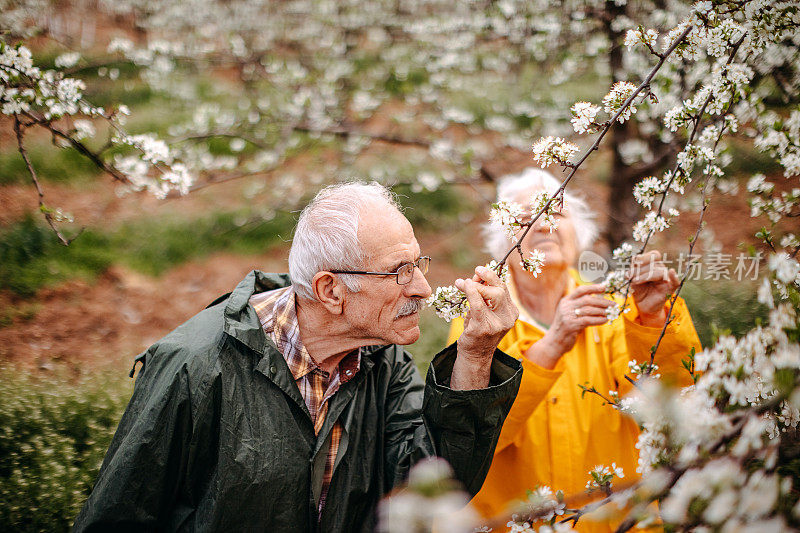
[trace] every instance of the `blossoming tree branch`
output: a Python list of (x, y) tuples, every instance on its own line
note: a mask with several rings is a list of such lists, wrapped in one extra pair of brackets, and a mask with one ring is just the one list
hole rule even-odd
[[(800, 501), (797, 496), (797, 446), (800, 421), (800, 266), (796, 260), (800, 245), (792, 219), (798, 216), (800, 187), (777, 193), (778, 187), (757, 173), (747, 184), (753, 216), (766, 215), (770, 224), (757, 233), (769, 251), (768, 271), (758, 292), (759, 300), (770, 308), (769, 319), (739, 339), (722, 335), (714, 346), (688, 355), (684, 365), (694, 384), (680, 391), (660, 382), (655, 357), (688, 271), (672, 296), (665, 324), (651, 352), (628, 366), (635, 386), (630, 396), (621, 399), (617, 391), (599, 391), (589, 384), (579, 386), (636, 419), (640, 425), (638, 483), (613, 486), (625, 474), (614, 466), (600, 465), (587, 474), (587, 493), (601, 491), (606, 497), (576, 509), (568, 507), (577, 495), (566, 496), (548, 487), (535, 487), (511, 519), (482, 526), (482, 532), (502, 525), (515, 532), (569, 531), (587, 517), (617, 517), (618, 532), (660, 523), (676, 531), (795, 531), (800, 529)], [(540, 267), (535, 258), (522, 258), (519, 243), (538, 217), (549, 217), (553, 205), (561, 208), (564, 188), (614, 121), (628, 121), (637, 111), (634, 97), (642, 92), (652, 105), (671, 100), (675, 104), (659, 108), (669, 132), (686, 131), (685, 142), (673, 168), (662, 175), (643, 178), (633, 190), (638, 203), (651, 210), (632, 229), (638, 247), (625, 243), (612, 252), (619, 264), (644, 251), (653, 236), (671, 227), (691, 195), (699, 209), (696, 231), (689, 238), (689, 255), (698, 241), (713, 192), (725, 192), (726, 138), (743, 128), (759, 148), (774, 155), (783, 168), (785, 179), (796, 182), (800, 169), (800, 88), (796, 74), (784, 97), (785, 106), (779, 112), (768, 108), (764, 92), (757, 90), (765, 61), (775, 61), (775, 54), (794, 54), (800, 41), (798, 8), (790, 3), (697, 2), (685, 19), (671, 29), (659, 48), (658, 30), (640, 26), (627, 31), (624, 45), (642, 48), (659, 60), (639, 86), (619, 81), (603, 99), (604, 111), (615, 114), (608, 122), (596, 122), (600, 107), (584, 101), (572, 106), (575, 133), (601, 132), (579, 162), (569, 161), (579, 147), (562, 138), (546, 137), (534, 144), (534, 158), (540, 165), (559, 164), (571, 172), (551, 198), (534, 198), (529, 206), (495, 205), (491, 216), (518, 239), (501, 261), (493, 265), (498, 271), (515, 250), (525, 268), (536, 273)], [(674, 69), (699, 69), (689, 87), (660, 82), (663, 92), (653, 90), (654, 76), (667, 64)], [(446, 287), (432, 301), (442, 316), (449, 318), (464, 311), (459, 293)], [(625, 268), (608, 274), (606, 288), (627, 298), (630, 282)], [(524, 221), (527, 211), (534, 214), (529, 223)], [(660, 501), (659, 510), (649, 504)]]

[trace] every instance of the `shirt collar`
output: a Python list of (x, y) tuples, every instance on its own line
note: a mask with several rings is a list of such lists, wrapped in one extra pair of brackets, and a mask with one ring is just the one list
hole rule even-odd
[[(301, 340), (299, 324), (296, 312), (296, 295), (294, 289), (290, 286), (257, 295), (252, 298), (251, 302), (255, 308), (262, 326), (267, 334), (272, 339), (279, 351), (284, 357), (295, 380), (299, 380), (308, 374), (316, 371), (324, 373), (311, 357)], [(361, 348), (350, 353), (339, 363), (338, 368), (341, 372), (333, 372), (341, 374), (339, 379), (343, 383), (352, 378), (360, 368)], [(325, 376), (331, 379), (336, 376)]]

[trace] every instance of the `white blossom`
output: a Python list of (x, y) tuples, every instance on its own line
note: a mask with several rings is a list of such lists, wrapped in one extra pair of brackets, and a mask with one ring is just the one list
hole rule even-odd
[(454, 286), (437, 287), (433, 295), (426, 300), (427, 304), (433, 307), (438, 316), (448, 322), (456, 318), (465, 314), (469, 309), (469, 305), (465, 294)]
[(651, 48), (656, 48), (658, 37), (658, 31), (651, 29), (644, 30), (644, 29), (640, 27), (637, 29), (632, 29), (627, 31), (624, 41), (624, 45), (630, 49), (639, 44), (644, 44)]
[(658, 178), (651, 176), (652, 177), (645, 178), (634, 186), (633, 194), (637, 202), (644, 207), (649, 209), (651, 206), (657, 194), (663, 194), (664, 190), (664, 184)]
[(57, 57), (54, 63), (57, 68), (68, 68), (73, 66), (77, 64), (80, 59), (80, 53), (76, 52), (68, 52)]
[[(623, 81), (619, 81), (614, 84), (609, 92), (603, 99), (603, 103), (604, 109), (608, 114), (612, 115), (616, 114), (631, 95), (636, 90), (636, 86), (631, 83)], [(632, 116), (630, 115), (638, 112), (632, 101), (621, 113), (617, 120), (622, 124)]]
[(529, 252), (529, 257), (523, 257), (520, 263), (523, 269), (531, 273), (534, 277), (538, 277), (538, 274), (541, 273), (545, 260), (545, 253), (537, 249), (534, 249)]
[(669, 227), (669, 224), (663, 216), (658, 214), (654, 211), (651, 211), (646, 214), (645, 218), (639, 221), (634, 225), (633, 232), (633, 238), (638, 241), (644, 241), (653, 233), (663, 231)]
[(534, 160), (540, 164), (544, 169), (554, 163), (567, 164), (574, 153), (578, 151), (578, 146), (560, 137), (547, 136), (539, 139), (532, 147), (533, 155)]
[(95, 134), (95, 128), (91, 121), (83, 119), (75, 120), (73, 124), (75, 129), (75, 138), (79, 140), (94, 136)]
[(525, 216), (524, 207), (517, 203), (508, 201), (500, 201), (493, 204), (489, 215), (489, 220), (494, 223), (503, 227), (509, 238), (513, 238), (516, 233), (521, 229), (523, 220)]
[(582, 102), (577, 102), (572, 106), (571, 111), (573, 116), (571, 122), (576, 133), (584, 133), (591, 132), (594, 127), (594, 121), (597, 114), (600, 110), (600, 107), (584, 101)]

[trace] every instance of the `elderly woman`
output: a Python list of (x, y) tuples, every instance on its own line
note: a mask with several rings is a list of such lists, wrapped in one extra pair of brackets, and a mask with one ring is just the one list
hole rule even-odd
[[(630, 311), (608, 323), (605, 312), (612, 302), (603, 297), (603, 287), (598, 284), (582, 284), (574, 268), (580, 251), (590, 247), (597, 235), (597, 228), (586, 202), (567, 193), (556, 230), (538, 221), (521, 245), (526, 255), (535, 248), (546, 254), (543, 271), (536, 276), (523, 269), (516, 254), (508, 260), (511, 281), (508, 286), (521, 316), (498, 347), (523, 361), (524, 375), (519, 394), (504, 425), (489, 474), (472, 504), (487, 518), (509, 511), (509, 504), (526, 498), (526, 492), (541, 485), (563, 490), (567, 496), (584, 492), (592, 467), (614, 463), (624, 471), (624, 483), (636, 479), (638, 429), (634, 421), (605, 404), (597, 395), (583, 395), (579, 385), (590, 384), (603, 394), (616, 390), (623, 396), (632, 387), (625, 378), (630, 360), (649, 361), (650, 347), (654, 345), (666, 320), (668, 296), (678, 285), (676, 272), (666, 267), (655, 250), (634, 259)], [(689, 378), (680, 361), (701, 345), (684, 302), (679, 298), (655, 359), (661, 375), (687, 385)], [(547, 172), (531, 168), (500, 181), (497, 198), (527, 206), (535, 192), (554, 193), (560, 183)], [(487, 225), (487, 246), (494, 259), (500, 259), (512, 244), (500, 226)], [(584, 531), (611, 531), (611, 524), (582, 520), (577, 527)], [(451, 341), (459, 336), (464, 324), (459, 320), (453, 323)], [(541, 391), (549, 389), (545, 401), (539, 402)]]

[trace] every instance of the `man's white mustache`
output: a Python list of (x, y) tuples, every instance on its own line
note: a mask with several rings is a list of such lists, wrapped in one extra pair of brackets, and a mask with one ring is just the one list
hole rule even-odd
[(422, 298), (413, 298), (404, 304), (398, 312), (396, 318), (400, 318), (420, 311), (424, 304)]

